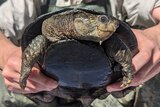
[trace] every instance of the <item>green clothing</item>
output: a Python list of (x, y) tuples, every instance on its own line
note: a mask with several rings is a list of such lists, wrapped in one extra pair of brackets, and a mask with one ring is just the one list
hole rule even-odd
[(0, 107), (37, 107), (36, 104), (35, 104), (30, 100), (26, 97), (18, 94), (13, 93), (8, 91), (6, 86), (5, 86), (3, 77), (0, 71)]
[(0, 0), (0, 5), (6, 1), (7, 0)]

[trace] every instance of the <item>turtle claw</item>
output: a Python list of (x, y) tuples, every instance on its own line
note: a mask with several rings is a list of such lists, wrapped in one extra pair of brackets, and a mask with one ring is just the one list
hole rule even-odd
[(20, 78), (20, 87), (23, 89), (25, 89), (26, 85), (26, 80)]
[(119, 87), (126, 88), (131, 84), (132, 80), (126, 77), (123, 77), (123, 82), (121, 86)]
[(124, 88), (126, 88), (130, 85), (128, 84), (123, 84), (119, 87)]

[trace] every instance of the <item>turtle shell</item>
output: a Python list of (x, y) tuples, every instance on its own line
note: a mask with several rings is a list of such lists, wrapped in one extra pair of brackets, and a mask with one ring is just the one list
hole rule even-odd
[(65, 41), (59, 42), (56, 44), (52, 45), (47, 49), (46, 54), (44, 58), (44, 68), (46, 72), (45, 73), (50, 76), (55, 75), (54, 79), (55, 77), (59, 81), (59, 85), (65, 87), (84, 88), (98, 87), (105, 86), (108, 81), (109, 83), (109, 76), (111, 73), (111, 66), (109, 61), (102, 47), (92, 42), (86, 41), (67, 40)]
[[(70, 89), (74, 88), (87, 90), (100, 87), (104, 87), (109, 84), (117, 80), (122, 77), (121, 72), (118, 65), (113, 65), (102, 47), (97, 43), (89, 41), (77, 40), (62, 40), (55, 44), (49, 43), (49, 45), (47, 45), (46, 49), (39, 62), (43, 70), (43, 73), (50, 77), (59, 81), (59, 86), (62, 87)], [(65, 9), (63, 10), (46, 14), (41, 16), (28, 26), (24, 32), (22, 39), (22, 51), (25, 51), (24, 50), (32, 40), (34, 38), (38, 35), (42, 34), (41, 30), (42, 22), (47, 18), (48, 18), (54, 14), (55, 14), (66, 11), (72, 9)], [(123, 22), (119, 21), (120, 23), (119, 28), (118, 28), (115, 33), (119, 36), (116, 36), (120, 39), (127, 45), (134, 55), (137, 45), (136, 39), (134, 35), (130, 29), (128, 25)], [(105, 14), (103, 13), (98, 13), (93, 11), (85, 10), (83, 11), (91, 12), (95, 14)], [(119, 70), (114, 71), (117, 67)]]

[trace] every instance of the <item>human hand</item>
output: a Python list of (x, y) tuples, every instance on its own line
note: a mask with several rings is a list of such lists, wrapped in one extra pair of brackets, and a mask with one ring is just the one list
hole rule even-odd
[(2, 74), (4, 77), (5, 84), (6, 84), (9, 90), (17, 93), (21, 93), (25, 94), (30, 93), (34, 93), (42, 91), (50, 91), (58, 86), (57, 82), (50, 78), (42, 74), (38, 68), (38, 65), (37, 67), (33, 67), (32, 71), (27, 81), (27, 84), (25, 90), (21, 89), (19, 85), (20, 71), (21, 67), (22, 55), (21, 48), (17, 47), (13, 49), (5, 64), (4, 65), (3, 69)]
[[(160, 31), (157, 29), (160, 29), (160, 24), (159, 24), (156, 26), (152, 27), (145, 30), (139, 30), (133, 29), (133, 31), (137, 39), (138, 44), (138, 48), (139, 52), (133, 57), (132, 61), (135, 68), (135, 76), (130, 86), (136, 86), (142, 84), (150, 79), (156, 75), (160, 72)], [(123, 90), (124, 89), (119, 86), (123, 83), (119, 82), (112, 84), (108, 86), (107, 87), (107, 91), (110, 92)]]

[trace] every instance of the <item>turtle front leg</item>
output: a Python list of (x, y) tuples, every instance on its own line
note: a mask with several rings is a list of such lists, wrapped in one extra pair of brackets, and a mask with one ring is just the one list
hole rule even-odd
[(19, 83), (20, 83), (20, 87), (23, 89), (25, 89), (26, 85), (27, 78), (28, 78), (30, 73), (33, 66), (37, 61), (39, 57), (41, 52), (43, 51), (46, 44), (46, 38), (42, 35), (38, 35), (37, 37), (32, 40), (32, 41), (24, 51), (22, 55), (22, 60), (21, 73)]
[(118, 51), (115, 55), (115, 59), (122, 67), (123, 81), (122, 85), (120, 86), (123, 87), (128, 87), (129, 83), (130, 84), (134, 77), (134, 68), (132, 64), (131, 54), (128, 49), (126, 50), (118, 50)]
[(134, 72), (135, 70), (132, 64), (132, 54), (130, 50), (122, 40), (118, 38), (118, 34), (114, 33), (108, 40), (104, 42), (105, 50), (106, 48), (106, 53), (118, 63), (121, 65), (122, 69), (123, 81), (121, 87), (125, 87), (123, 88), (127, 87), (130, 84), (134, 77)]

